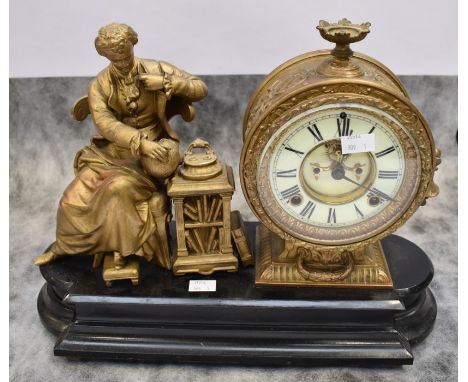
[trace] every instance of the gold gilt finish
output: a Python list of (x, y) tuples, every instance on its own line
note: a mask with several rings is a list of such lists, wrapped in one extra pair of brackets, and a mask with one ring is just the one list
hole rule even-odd
[(233, 238), (235, 245), (242, 263), (244, 267), (254, 265), (254, 261), (255, 261), (250, 248), (246, 233), (245, 226), (239, 211), (233, 211), (231, 214), (232, 238)]
[(340, 288), (351, 287), (384, 289), (393, 287), (390, 274), (380, 242), (374, 243), (352, 253), (347, 251), (337, 252), (333, 250), (329, 253), (321, 251), (316, 251), (303, 246), (297, 246), (283, 240), (271, 232), (264, 225), (258, 225), (256, 235), (256, 285), (263, 286), (273, 285), (284, 286), (310, 286), (312, 281), (314, 286), (321, 287), (336, 287)]
[[(198, 139), (189, 145), (188, 149), (184, 156), (184, 166), (179, 170), (183, 178), (191, 180), (204, 180), (212, 178), (221, 173), (223, 167), (217, 161), (216, 155), (208, 142)], [(194, 154), (194, 149), (204, 149), (205, 151), (199, 154)]]
[[(184, 157), (184, 164), (170, 181), (168, 185), (168, 194), (174, 201), (177, 238), (177, 250), (173, 270), (174, 275), (183, 275), (187, 273), (197, 273), (208, 275), (215, 271), (224, 270), (233, 272), (238, 270), (238, 259), (234, 256), (231, 241), (231, 199), (235, 188), (232, 168), (224, 164), (218, 162), (215, 154), (208, 142), (197, 138), (189, 147)], [(199, 148), (199, 152), (194, 151)]]
[[(357, 249), (361, 247), (362, 241), (380, 232), (395, 222), (398, 211), (407, 207), (407, 203), (412, 200), (417, 192), (415, 188), (410, 186), (414, 179), (420, 176), (415, 158), (419, 157), (415, 143), (406, 136), (403, 131), (394, 126), (394, 131), (405, 146), (405, 160), (407, 161), (405, 174), (399, 194), (399, 198), (381, 213), (363, 221), (349, 229), (343, 235), (343, 230), (339, 233), (329, 228), (312, 226), (294, 219), (283, 210), (276, 202), (271, 189), (268, 185), (269, 178), (268, 171), (265, 167), (272, 152), (268, 149), (258, 168), (258, 174), (256, 178), (258, 189), (257, 197), (264, 209), (269, 211), (268, 217), (282, 228), (282, 232), (288, 233), (298, 239), (310, 242), (309, 238), (317, 238), (314, 244), (330, 246), (346, 245), (347, 250)], [(284, 114), (284, 118), (279, 119), (278, 124), (271, 124), (272, 128), (278, 128), (288, 119), (292, 117), (289, 112)], [(382, 120), (389, 126), (393, 126), (392, 122), (374, 112), (369, 113)], [(340, 102), (356, 103), (354, 97), (340, 98)], [(432, 162), (428, 156), (425, 166), (429, 166)], [(336, 198), (330, 198), (326, 202), (336, 203)], [(350, 111), (348, 107), (340, 107), (340, 110)], [(310, 109), (308, 101), (302, 107)], [(351, 192), (347, 195), (352, 195), (359, 192), (360, 187), (355, 192)], [(418, 140), (423, 143), (421, 135)], [(296, 109), (289, 111), (294, 113)]]
[[(317, 200), (330, 205), (345, 203), (354, 200), (358, 198), (367, 192), (367, 188), (373, 183), (376, 175), (376, 168), (375, 159), (370, 153), (364, 153), (360, 154), (361, 159), (360, 168), (365, 166), (366, 170), (363, 176), (362, 187), (353, 189), (353, 191), (335, 195), (331, 195), (328, 193), (321, 192), (313, 187), (313, 183), (309, 182), (306, 176), (312, 167), (327, 171), (331, 170), (334, 164), (341, 159), (341, 144), (338, 139), (330, 141), (326, 141), (318, 145), (308, 153), (302, 164), (299, 172), (300, 182), (307, 193)], [(319, 158), (323, 151), (328, 153), (330, 162), (325, 166), (321, 166), (320, 163), (314, 162), (312, 158)], [(345, 169), (352, 170), (352, 167), (348, 167), (344, 164)], [(312, 179), (314, 178), (312, 173)]]
[(356, 26), (346, 19), (344, 19), (335, 24), (331, 24), (322, 20), (317, 28), (320, 32), (321, 36), (328, 41), (336, 43), (336, 47), (331, 52), (332, 57), (323, 62), (318, 68), (318, 72), (323, 75), (330, 77), (361, 77), (364, 73), (363, 68), (350, 60), (354, 52), (350, 48), (350, 44), (360, 41), (365, 38), (369, 31), (370, 23), (364, 23)]
[[(310, 52), (294, 58), (281, 65), (264, 79), (252, 96), (246, 110), (243, 129), (244, 143), (240, 161), (240, 175), (242, 188), (248, 203), (263, 225), (257, 233), (256, 285), (276, 285), (366, 288), (392, 288), (391, 276), (379, 241), (404, 224), (427, 199), (438, 195), (438, 188), (432, 179), (440, 161), (440, 150), (436, 149), (430, 129), (425, 119), (411, 102), (400, 80), (384, 65), (365, 55), (353, 52), (349, 47), (350, 43), (362, 40), (369, 32), (369, 23), (356, 25), (344, 19), (334, 24), (322, 21), (317, 28), (325, 39), (336, 44), (335, 49)], [(406, 194), (399, 194), (394, 206), (386, 210), (387, 215), (396, 217), (387, 220), (384, 214), (376, 215), (375, 219), (358, 225), (359, 231), (350, 226), (348, 239), (334, 237), (334, 230), (306, 224), (288, 215), (274, 200), (268, 186), (269, 173), (262, 163), (268, 163), (272, 137), (286, 123), (310, 110), (337, 105), (353, 105), (384, 113), (374, 112), (374, 116), (391, 129), (401, 142), (407, 169), (403, 182), (409, 182), (411, 176), (419, 181), (414, 189), (401, 188)], [(375, 169), (370, 176), (375, 176)]]
[(138, 286), (140, 279), (140, 266), (138, 258), (132, 257), (127, 260), (124, 267), (120, 267), (115, 264), (115, 257), (107, 255), (104, 260), (102, 276), (104, 280), (107, 287), (111, 287), (113, 281), (120, 280), (130, 280), (134, 286)]
[(129, 25), (113, 23), (100, 29), (95, 40), (95, 46), (98, 53), (110, 61), (109, 65), (90, 82), (88, 95), (79, 99), (73, 107), (72, 116), (82, 122), (90, 113), (99, 134), (93, 137), (90, 144), (77, 153), (74, 164), (76, 177), (66, 189), (60, 202), (57, 217), (56, 243), (47, 252), (36, 258), (35, 264), (44, 265), (60, 257), (76, 256), (84, 254), (94, 255), (93, 267), (98, 267), (104, 258), (103, 276), (108, 286), (114, 280), (129, 279), (136, 285), (139, 279), (139, 260), (142, 256), (148, 261), (154, 261), (163, 268), (171, 269), (168, 222), (171, 218), (170, 200), (167, 196), (166, 183), (176, 170), (181, 160), (179, 152), (179, 138), (167, 121), (179, 113), (186, 122), (194, 118), (194, 109), (191, 103), (203, 99), (207, 94), (206, 85), (198, 78), (166, 62), (138, 58), (134, 56), (133, 48), (139, 37)]

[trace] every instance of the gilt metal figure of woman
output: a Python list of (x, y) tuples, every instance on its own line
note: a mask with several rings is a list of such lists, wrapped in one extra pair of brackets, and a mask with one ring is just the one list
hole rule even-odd
[(134, 56), (133, 49), (139, 38), (130, 26), (123, 24), (110, 24), (100, 29), (95, 40), (95, 46), (98, 53), (109, 60), (110, 64), (90, 82), (87, 99), (82, 99), (79, 106), (86, 111), (80, 119), (84, 119), (89, 111), (100, 135), (93, 138), (91, 144), (78, 152), (74, 164), (76, 177), (66, 189), (60, 202), (57, 215), (56, 241), (49, 250), (35, 259), (37, 265), (47, 264), (59, 257), (84, 254), (99, 255), (113, 252), (115, 268), (123, 266), (127, 257), (133, 255), (141, 256), (149, 261), (154, 259), (159, 266), (170, 270), (171, 264), (167, 224), (170, 218), (170, 203), (166, 195), (165, 180), (175, 172), (179, 162), (178, 136), (170, 127), (168, 120), (172, 115), (181, 114), (186, 121), (194, 117), (191, 102), (200, 100), (207, 95), (206, 85), (198, 78), (165, 62), (141, 59)]

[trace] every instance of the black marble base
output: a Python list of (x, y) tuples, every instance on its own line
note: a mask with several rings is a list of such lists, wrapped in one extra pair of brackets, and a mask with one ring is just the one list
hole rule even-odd
[[(207, 277), (190, 275), (177, 277), (150, 264), (142, 264), (141, 286), (134, 287), (127, 281), (117, 281), (108, 289), (103, 282), (100, 269), (92, 270), (91, 257), (59, 260), (40, 269), (47, 282), (38, 296), (38, 312), (45, 326), (58, 337), (53, 354), (74, 358), (139, 360), (165, 362), (277, 365), (345, 364), (382, 365), (412, 364), (413, 360), (410, 345), (424, 339), (432, 329), (437, 313), (436, 302), (428, 287), (433, 275), (433, 268), (429, 259), (422, 250), (412, 243), (393, 234), (382, 242), (394, 283), (394, 290), (287, 288), (255, 288), (253, 268), (242, 269), (237, 273), (220, 272)], [(217, 292), (188, 293), (189, 279), (217, 279)], [(246, 227), (251, 240), (257, 223), (247, 223)]]

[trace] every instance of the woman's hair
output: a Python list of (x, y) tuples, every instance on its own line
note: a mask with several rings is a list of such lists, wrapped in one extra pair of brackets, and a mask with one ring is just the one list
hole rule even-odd
[(105, 52), (111, 51), (117, 53), (123, 50), (128, 43), (131, 43), (133, 45), (137, 44), (138, 40), (138, 36), (136, 32), (129, 26), (125, 24), (113, 23), (103, 27), (98, 31), (98, 35), (95, 40), (95, 46), (97, 51), (100, 55), (105, 56)]

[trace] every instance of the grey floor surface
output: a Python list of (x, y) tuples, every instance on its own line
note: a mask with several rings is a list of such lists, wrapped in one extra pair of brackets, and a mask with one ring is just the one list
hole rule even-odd
[[(457, 164), (458, 151), (455, 136), (457, 128), (457, 77), (423, 76), (405, 76), (401, 78), (407, 87), (414, 103), (420, 108), (432, 127), (436, 141), (443, 153), (443, 162), (435, 176), (442, 193), (419, 210), (397, 233), (413, 241), (426, 251), (434, 263), (435, 275), (431, 287), (437, 299), (439, 312), (433, 332), (423, 343), (413, 348), (415, 359), (414, 365), (394, 368), (270, 368), (175, 365), (99, 362), (75, 362), (53, 356), (54, 336), (45, 330), (40, 321), (36, 309), (36, 297), (44, 281), (32, 261), (54, 238), (56, 206), (63, 190), (73, 177), (72, 163), (76, 151), (87, 144), (94, 130), (90, 120), (80, 123), (70, 120), (69, 111), (75, 99), (85, 94), (89, 78), (10, 79), (10, 380), (15, 381), (211, 381), (298, 381), (455, 381), (457, 373)], [(236, 169), (241, 148), (242, 117), (250, 94), (263, 76), (204, 76), (211, 94), (197, 106), (197, 117), (193, 123), (187, 124), (177, 121), (174, 125), (185, 147), (196, 137), (203, 137), (212, 143), (221, 160), (230, 164)], [(254, 219), (244, 200), (237, 175), (237, 189), (232, 206), (241, 211), (245, 219)]]

